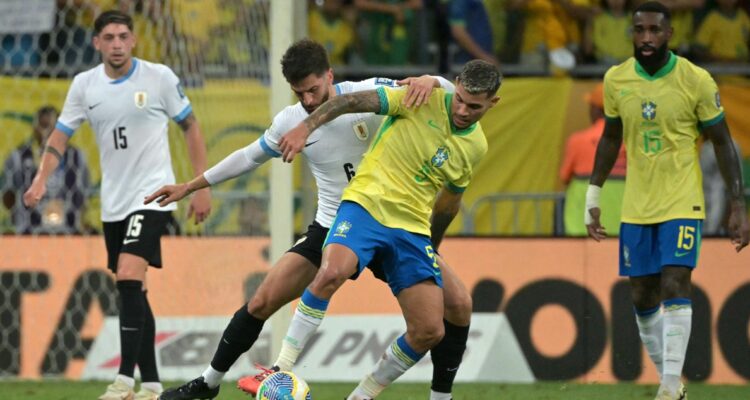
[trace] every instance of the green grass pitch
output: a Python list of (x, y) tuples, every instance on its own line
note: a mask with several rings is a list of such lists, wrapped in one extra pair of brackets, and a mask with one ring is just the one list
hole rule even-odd
[[(454, 400), (555, 400), (559, 399), (590, 400), (652, 400), (655, 394), (656, 386), (624, 383), (618, 384), (583, 384), (559, 382), (552, 383), (524, 384), (457, 384), (454, 391)], [(63, 400), (96, 399), (104, 390), (107, 382), (84, 382), (59, 380), (17, 381), (0, 381), (0, 400)], [(691, 383), (688, 387), (689, 400), (715, 400), (750, 400), (750, 386), (710, 385)], [(429, 384), (395, 384), (378, 397), (378, 400), (427, 400), (429, 396)], [(344, 398), (355, 385), (350, 384), (312, 383), (313, 400), (339, 400)], [(238, 390), (230, 383), (224, 383), (218, 399), (237, 400), (251, 400), (251, 397)]]

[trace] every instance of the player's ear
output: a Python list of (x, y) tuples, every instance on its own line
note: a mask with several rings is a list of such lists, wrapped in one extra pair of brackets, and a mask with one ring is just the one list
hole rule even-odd
[(493, 107), (499, 102), (500, 98), (500, 97), (496, 95), (490, 100), (491, 103), (491, 107)]

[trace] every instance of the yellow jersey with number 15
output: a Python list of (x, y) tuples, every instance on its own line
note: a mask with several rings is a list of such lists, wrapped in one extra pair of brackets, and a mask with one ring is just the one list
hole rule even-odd
[(623, 63), (610, 69), (604, 77), (604, 96), (605, 116), (610, 119), (621, 119), (623, 127), (623, 138), (627, 153), (627, 171), (625, 192), (623, 200), (622, 222), (638, 224), (652, 224), (674, 219), (704, 219), (705, 215), (701, 172), (698, 160), (697, 141), (700, 127), (706, 127), (720, 122), (724, 116), (716, 83), (708, 72), (685, 59), (671, 53), (668, 63), (653, 75), (649, 75), (633, 57)]
[(353, 201), (365, 208), (379, 223), (391, 228), (400, 228), (416, 234), (430, 235), (430, 216), (437, 193), (444, 186), (455, 193), (463, 192), (470, 183), (474, 169), (487, 150), (487, 142), (480, 124), (476, 123), (464, 129), (457, 129), (452, 122), (450, 108), (453, 94), (440, 89), (434, 90), (427, 103), (415, 108), (406, 108), (402, 102), (406, 93), (405, 88), (392, 88), (383, 86), (377, 89), (381, 106), (379, 114), (388, 116), (383, 122), (349, 185), (343, 192), (342, 201)]

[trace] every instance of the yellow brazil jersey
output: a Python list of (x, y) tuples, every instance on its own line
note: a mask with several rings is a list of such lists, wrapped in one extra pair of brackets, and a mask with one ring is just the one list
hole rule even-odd
[(671, 53), (667, 64), (654, 75), (648, 75), (633, 57), (610, 69), (604, 77), (604, 102), (606, 118), (622, 120), (628, 167), (622, 213), (622, 222), (648, 224), (683, 218), (692, 219), (703, 219), (705, 215), (701, 173), (696, 142), (699, 136), (699, 124), (704, 127), (720, 122), (724, 116), (716, 84), (708, 72), (696, 66), (685, 59)]
[(311, 38), (324, 46), (329, 54), (329, 60), (332, 65), (341, 65), (346, 63), (345, 57), (348, 51), (354, 44), (355, 33), (351, 24), (342, 17), (332, 20), (327, 19), (325, 15), (317, 9), (313, 9), (309, 14), (308, 19), (308, 31)]
[(407, 108), (401, 103), (407, 90), (382, 86), (377, 90), (380, 97), (381, 109), (380, 114), (387, 115), (348, 187), (344, 191), (342, 199), (355, 202), (363, 207), (379, 222), (387, 227), (403, 229), (416, 234), (430, 235), (430, 215), (436, 195), (443, 186), (456, 193), (462, 192), (469, 184), (475, 167), (487, 150), (487, 142), (480, 124), (476, 123), (460, 131), (451, 122), (450, 106), (453, 95), (441, 89), (434, 90), (427, 103), (417, 108)]
[(633, 52), (632, 35), (630, 31), (632, 23), (629, 15), (616, 16), (608, 12), (604, 12), (594, 17), (593, 24), (593, 39), (596, 56), (598, 60), (616, 60), (619, 62), (624, 60), (631, 56)]
[(696, 43), (708, 49), (710, 54), (725, 60), (748, 61), (748, 37), (750, 30), (750, 19), (746, 13), (742, 10), (737, 10), (734, 16), (728, 16), (716, 10), (714, 10), (706, 17), (698, 31), (695, 39)]

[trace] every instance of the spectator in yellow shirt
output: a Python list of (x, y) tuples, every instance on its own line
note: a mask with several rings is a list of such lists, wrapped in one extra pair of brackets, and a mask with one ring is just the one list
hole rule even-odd
[(713, 10), (707, 15), (696, 34), (694, 50), (696, 56), (704, 61), (723, 62), (748, 62), (748, 43), (750, 28), (750, 19), (744, 10), (738, 8), (738, 0), (716, 0), (718, 8)]
[(627, 0), (605, 0), (605, 10), (588, 21), (586, 27), (586, 32), (584, 40), (584, 54), (591, 56), (599, 63), (607, 65), (615, 65), (629, 58), (632, 54), (631, 21), (630, 14), (627, 9)]

